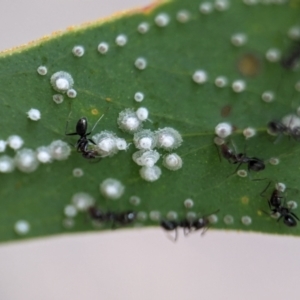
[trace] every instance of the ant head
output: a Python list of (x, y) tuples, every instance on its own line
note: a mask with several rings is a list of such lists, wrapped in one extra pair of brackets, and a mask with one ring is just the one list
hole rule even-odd
[(177, 222), (175, 221), (171, 221), (164, 219), (162, 219), (160, 223), (161, 227), (166, 230), (169, 231), (175, 230), (178, 226)]
[(261, 160), (257, 158), (253, 157), (249, 162), (249, 169), (253, 171), (256, 171), (257, 172), (265, 169), (265, 163)]
[(280, 133), (284, 131), (285, 131), (286, 127), (281, 122), (277, 121), (272, 121), (268, 123), (267, 126), (270, 132), (271, 131), (273, 133)]

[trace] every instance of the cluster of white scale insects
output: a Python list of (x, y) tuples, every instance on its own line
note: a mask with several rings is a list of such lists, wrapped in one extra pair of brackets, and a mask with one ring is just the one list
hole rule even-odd
[[(180, 169), (182, 166), (182, 160), (180, 156), (172, 151), (180, 146), (182, 142), (182, 138), (179, 132), (173, 128), (167, 127), (153, 131), (146, 129), (142, 129), (145, 121), (149, 120), (148, 117), (149, 113), (147, 108), (141, 107), (136, 110), (128, 108), (120, 112), (116, 122), (122, 131), (133, 134), (133, 144), (138, 151), (133, 154), (132, 157), (133, 161), (141, 167), (140, 172), (140, 176), (145, 180), (150, 182), (155, 181), (161, 176), (161, 168), (155, 165), (161, 156), (161, 154), (154, 148), (163, 150), (165, 152), (172, 152), (164, 155), (162, 164), (167, 168), (174, 171)], [(110, 157), (114, 155), (120, 150), (126, 150), (129, 146), (125, 140), (119, 137), (113, 132), (105, 130), (91, 136), (96, 145), (90, 145), (97, 153), (101, 157)]]

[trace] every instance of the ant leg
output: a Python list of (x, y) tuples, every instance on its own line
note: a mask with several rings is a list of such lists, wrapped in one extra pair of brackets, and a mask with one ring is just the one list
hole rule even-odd
[(264, 193), (266, 192), (269, 187), (271, 183), (271, 180), (266, 187), (260, 194), (261, 197), (265, 197)]
[(240, 162), (235, 171), (227, 176), (227, 178), (235, 174), (238, 170), (242, 164), (244, 162)]
[(272, 210), (272, 206), (271, 205), (270, 200), (268, 200), (268, 204), (270, 209)]
[(205, 227), (204, 227), (201, 233), (201, 236), (205, 236), (204, 235), (207, 231), (209, 229), (209, 225)]
[[(269, 217), (270, 215), (271, 214), (267, 212), (263, 210), (262, 210), (262, 212), (268, 215)], [(270, 205), (270, 204), (269, 203), (269, 205)]]
[(173, 242), (175, 243), (177, 240), (178, 235), (178, 231), (177, 228), (173, 230), (175, 230), (175, 235), (176, 236), (172, 237), (169, 232), (167, 235), (167, 238)]
[(214, 145), (216, 146), (218, 155), (219, 157), (220, 162), (222, 162), (219, 150), (218, 146), (215, 144)]
[(279, 220), (282, 219), (283, 215), (279, 215), (281, 216), (277, 219), (277, 222), (281, 221)]
[(296, 218), (296, 219), (300, 221), (298, 217), (295, 213), (291, 212), (289, 213)]
[(178, 237), (178, 228), (176, 228), (175, 231), (175, 237), (174, 242), (176, 242)]
[(188, 228), (183, 228), (183, 230), (184, 236), (188, 236), (191, 230)]
[(88, 141), (95, 145), (97, 144), (91, 139), (88, 139)]
[(233, 141), (232, 142), (232, 138), (230, 141), (234, 150), (234, 153), (237, 154), (237, 148)]
[(70, 111), (70, 112), (67, 119), (65, 130), (65, 135), (77, 135), (77, 133), (71, 133), (67, 134), (67, 132), (69, 121), (72, 111)]
[(111, 108), (109, 106), (97, 121), (94, 125), (90, 133), (89, 134), (92, 132), (93, 132), (93, 131), (99, 122), (104, 116), (106, 112)]

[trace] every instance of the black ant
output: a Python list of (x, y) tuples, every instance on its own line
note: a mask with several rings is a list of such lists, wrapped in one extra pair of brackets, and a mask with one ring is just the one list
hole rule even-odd
[(91, 218), (92, 219), (98, 222), (113, 222), (113, 228), (115, 224), (126, 225), (130, 224), (135, 221), (136, 217), (136, 212), (132, 211), (127, 211), (122, 213), (104, 212), (95, 206), (92, 206), (88, 208), (88, 213)]
[(183, 228), (184, 234), (186, 236), (192, 231), (196, 231), (202, 229), (204, 231), (200, 234), (202, 235), (207, 231), (210, 223), (208, 216), (205, 217), (196, 219), (197, 220), (190, 220), (186, 218), (180, 221), (172, 220), (164, 220), (166, 219), (161, 220), (160, 225), (161, 227), (167, 231), (175, 231), (175, 237), (173, 238), (169, 238), (174, 242), (178, 241), (177, 240), (178, 234), (178, 229), (179, 227)]
[(76, 147), (78, 152), (82, 153), (82, 156), (87, 159), (92, 159), (97, 158), (99, 157), (97, 151), (88, 149), (89, 142), (95, 145), (96, 145), (94, 141), (91, 139), (86, 137), (92, 133), (92, 132), (100, 120), (101, 120), (104, 115), (102, 115), (95, 124), (91, 131), (87, 133), (88, 122), (86, 118), (87, 117), (81, 117), (83, 118), (79, 119), (76, 125), (76, 132), (70, 133), (66, 133), (67, 132), (68, 122), (70, 121), (67, 121), (66, 125), (65, 135), (69, 136), (70, 135), (79, 135), (80, 137), (76, 143)]
[(95, 206), (92, 206), (88, 208), (88, 213), (90, 217), (94, 220), (95, 220), (99, 222), (103, 222), (107, 220), (107, 215), (105, 213)]
[(115, 217), (114, 221), (122, 225), (126, 225), (130, 224), (135, 221), (137, 213), (133, 211), (125, 211), (127, 212), (120, 213), (115, 215)]
[[(300, 140), (300, 128), (299, 126), (295, 126), (291, 128), (290, 126), (287, 126), (279, 121), (272, 121), (267, 124), (267, 126), (268, 128), (271, 133), (277, 134), (279, 135), (286, 134), (292, 137), (296, 140)], [(291, 120), (292, 122), (292, 117)]]
[(177, 240), (178, 234), (178, 227), (181, 227), (181, 222), (180, 222), (173, 220), (167, 220), (163, 219), (162, 221), (161, 219), (160, 225), (164, 230), (169, 231), (175, 231), (175, 236), (173, 240), (173, 238), (169, 238), (174, 242), (178, 241)]
[[(269, 207), (271, 210), (271, 214), (276, 214), (276, 213), (280, 214), (280, 216), (277, 221), (278, 221), (283, 218), (283, 223), (289, 227), (295, 227), (297, 224), (297, 220), (296, 222), (295, 218), (300, 221), (296, 214), (292, 213), (290, 208), (287, 207), (281, 204), (283, 203), (281, 202), (285, 201), (285, 197), (282, 196), (282, 192), (277, 189), (274, 189), (270, 198), (268, 201)], [(268, 189), (271, 183), (270, 181), (269, 183), (262, 193), (259, 195), (263, 196), (264, 192)]]
[(230, 163), (234, 164), (238, 164), (238, 165), (234, 173), (238, 170), (243, 163), (249, 164), (248, 165), (248, 171), (252, 170), (253, 171), (257, 172), (265, 169), (265, 164), (261, 159), (254, 157), (247, 157), (246, 154), (242, 153), (236, 154), (236, 152), (231, 149), (224, 143), (225, 144), (220, 145), (222, 156)]

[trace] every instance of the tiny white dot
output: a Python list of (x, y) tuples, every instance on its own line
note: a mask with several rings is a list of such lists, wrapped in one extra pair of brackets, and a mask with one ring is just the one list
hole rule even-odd
[(173, 211), (169, 211), (167, 214), (167, 219), (170, 220), (175, 220), (179, 217), (178, 216), (177, 212)]
[(186, 10), (182, 10), (178, 12), (176, 16), (177, 21), (181, 23), (187, 23), (185, 22), (189, 21), (190, 17), (190, 13)]
[(50, 148), (45, 146), (42, 146), (38, 148), (37, 147), (36, 152), (37, 158), (39, 162), (44, 163), (49, 163), (53, 160), (52, 159), (50, 151)]
[(280, 161), (278, 158), (273, 157), (269, 159), (269, 163), (273, 165), (278, 165)]
[(0, 140), (0, 152), (4, 152), (6, 150), (7, 142), (3, 140)]
[(291, 27), (288, 31), (288, 37), (293, 40), (299, 40), (300, 38), (300, 26), (295, 26)]
[(251, 217), (247, 216), (243, 216), (241, 219), (241, 221), (244, 225), (248, 226), (251, 225), (252, 221)]
[(145, 22), (143, 22), (139, 24), (137, 28), (137, 31), (142, 34), (144, 34), (148, 32), (150, 27), (149, 23)]
[(109, 49), (109, 45), (105, 42), (101, 42), (98, 46), (98, 48), (97, 48), (100, 53), (103, 54), (107, 53)]
[(231, 43), (235, 46), (239, 47), (245, 45), (247, 41), (247, 36), (243, 33), (237, 33), (231, 36)]
[(223, 76), (220, 76), (216, 78), (215, 81), (215, 85), (220, 88), (222, 88), (226, 86), (227, 86), (228, 82), (228, 79), (227, 78)]
[(41, 114), (39, 110), (37, 109), (31, 108), (27, 113), (29, 119), (34, 120), (32, 121), (36, 121), (40, 119), (41, 118)]
[(157, 166), (154, 165), (153, 167), (147, 167), (145, 166), (140, 169), (140, 176), (145, 180), (149, 182), (151, 182), (155, 181), (159, 179), (161, 175), (161, 169)]
[(232, 83), (232, 88), (234, 92), (238, 93), (242, 92), (246, 89), (246, 85), (245, 81), (241, 80), (237, 80)]
[(137, 109), (136, 114), (139, 120), (144, 121), (148, 119), (149, 112), (147, 108), (143, 107), (141, 107)]
[(248, 127), (249, 128), (245, 128), (243, 131), (243, 135), (244, 135), (246, 139), (248, 139), (256, 135), (256, 130), (254, 128)]
[(275, 184), (275, 187), (278, 191), (283, 192), (285, 191), (286, 187), (287, 186), (283, 183), (279, 182)]
[(193, 75), (192, 77), (193, 81), (199, 84), (202, 84), (206, 82), (208, 78), (206, 71), (202, 70), (197, 70)]
[(159, 221), (161, 217), (161, 213), (158, 211), (150, 211), (149, 216), (152, 221)]
[(39, 164), (39, 162), (37, 158), (36, 152), (30, 149), (28, 149), (24, 148), (24, 149), (17, 151), (17, 153), (15, 157), (15, 163), (17, 168), (21, 171), (26, 173), (30, 173), (36, 170)]
[(141, 92), (136, 92), (134, 96), (134, 98), (136, 102), (140, 102), (144, 100), (144, 94)]
[(168, 14), (164, 13), (161, 13), (156, 16), (154, 22), (155, 20), (156, 25), (160, 27), (164, 27), (168, 25), (170, 21), (170, 18)]
[(216, 135), (217, 135), (221, 138), (225, 138), (230, 135), (231, 135), (232, 131), (232, 127), (231, 124), (227, 123), (223, 122), (225, 123), (220, 123), (215, 127), (215, 131)]
[(214, 143), (219, 146), (225, 143), (224, 139), (223, 139), (218, 136), (214, 138)]
[(265, 91), (262, 95), (262, 100), (268, 103), (269, 103), (273, 101), (274, 101), (275, 97), (275, 96), (274, 92), (270, 91)]
[(63, 95), (59, 94), (55, 94), (54, 96), (53, 94), (53, 101), (58, 104), (61, 104), (62, 103), (64, 99)]
[(69, 89), (67, 92), (67, 96), (70, 98), (74, 98), (78, 95), (77, 94), (76, 90), (72, 89)]
[(170, 153), (172, 154), (165, 155), (163, 161), (163, 166), (170, 170), (175, 171), (181, 168), (182, 168), (183, 163), (181, 158), (178, 154), (174, 153)]
[(90, 195), (86, 193), (82, 192), (81, 192), (74, 194), (72, 197), (72, 203), (78, 211), (87, 211), (88, 208), (92, 206), (95, 202), (94, 198)]
[(24, 143), (23, 139), (20, 136), (14, 135), (8, 137), (8, 143), (9, 147), (15, 150), (16, 150), (20, 149), (23, 145)]
[(227, 225), (233, 224), (234, 222), (234, 218), (230, 215), (225, 215), (223, 219), (224, 223)]
[(109, 179), (105, 179), (100, 185), (100, 191), (104, 197), (114, 200), (118, 199), (123, 195), (125, 188), (124, 186), (119, 180), (111, 178), (107, 178)]
[(204, 2), (200, 4), (199, 7), (199, 11), (203, 14), (209, 14), (213, 12), (213, 4), (209, 2)]
[(4, 156), (0, 156), (0, 172), (3, 173), (9, 173), (13, 171), (15, 167), (15, 164), (14, 159), (6, 155), (2, 155)]
[(56, 160), (64, 160), (68, 158), (71, 153), (71, 149), (69, 145), (65, 142), (61, 140), (54, 140), (49, 146), (51, 157)]
[(291, 200), (287, 202), (287, 204), (288, 208), (292, 209), (296, 209), (298, 206), (298, 205), (296, 201)]
[(42, 75), (43, 76), (47, 74), (47, 67), (43, 66), (39, 66), (37, 69), (38, 74)]
[(74, 55), (74, 56), (78, 57), (82, 57), (84, 54), (85, 50), (83, 46), (74, 46), (72, 50), (72, 52)]
[(278, 62), (281, 58), (281, 53), (279, 49), (275, 48), (272, 48), (267, 51), (265, 56), (268, 61), (273, 63)]
[(194, 201), (191, 199), (188, 199), (184, 200), (184, 206), (187, 208), (192, 208), (194, 205)]
[(188, 221), (192, 221), (196, 219), (197, 218), (197, 214), (195, 212), (191, 211), (186, 213), (186, 217)]
[(248, 174), (246, 170), (241, 169), (237, 171), (238, 176), (243, 177), (247, 177)]
[(82, 177), (84, 174), (83, 170), (80, 168), (74, 168), (72, 172), (73, 176), (76, 177)]
[(75, 206), (70, 204), (70, 205), (65, 206), (64, 211), (65, 216), (68, 217), (72, 218), (76, 216), (77, 214), (77, 210)]
[(130, 204), (135, 205), (135, 206), (139, 205), (141, 201), (140, 197), (136, 196), (131, 196), (129, 199)]
[(121, 34), (117, 36), (115, 41), (118, 46), (122, 47), (126, 45), (127, 41), (127, 36), (123, 34)]
[(20, 235), (26, 235), (30, 230), (30, 225), (27, 221), (23, 220), (20, 220), (16, 222), (14, 228), (16, 233)]
[(147, 66), (147, 62), (145, 58), (140, 57), (136, 59), (134, 64), (136, 68), (140, 70), (144, 70)]
[(212, 214), (207, 217), (207, 218), (209, 222), (209, 223), (214, 224), (216, 224), (218, 221), (218, 216), (214, 214)]
[(224, 11), (228, 9), (229, 7), (229, 1), (227, 0), (216, 0), (215, 3), (215, 5), (214, 5), (216, 9), (216, 10), (220, 11)]
[(128, 146), (129, 146), (126, 141), (126, 140), (121, 138), (117, 138), (116, 141), (116, 146), (118, 149), (119, 150), (127, 150)]

